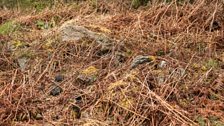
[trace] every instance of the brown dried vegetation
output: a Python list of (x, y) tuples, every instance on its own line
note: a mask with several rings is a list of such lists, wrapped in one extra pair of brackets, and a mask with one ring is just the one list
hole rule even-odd
[[(178, 5), (174, 2), (169, 3), (153, 4), (135, 10), (130, 8), (128, 2), (118, 2), (114, 1), (108, 3), (103, 0), (96, 6), (88, 1), (81, 2), (78, 6), (64, 6), (60, 8), (47, 9), (39, 13), (27, 14), (20, 12), (4, 11), (0, 11), (0, 25), (10, 20), (15, 20), (20, 26), (19, 30), (9, 34), (0, 35), (0, 124), (3, 125), (40, 125), (44, 124), (49, 125), (82, 125), (86, 126), (123, 125), (160, 126), (173, 125), (177, 126), (194, 125), (224, 125), (224, 58), (223, 54), (224, 50), (224, 38), (223, 34), (224, 18), (223, 14), (224, 10), (222, 2), (216, 1), (209, 2), (204, 0), (199, 0), (192, 4), (187, 3), (182, 5)], [(71, 19), (76, 20), (77, 25), (82, 25), (94, 31), (103, 33), (110, 37), (114, 40), (114, 48), (110, 53), (104, 56), (98, 56), (96, 53), (98, 49), (96, 43), (92, 40), (84, 40), (80, 42), (62, 42), (57, 35), (57, 30), (59, 26)], [(19, 41), (27, 44), (30, 54), (27, 68), (23, 72), (20, 68), (13, 51), (8, 48), (13, 41)], [(79, 73), (89, 67), (99, 70), (92, 85), (86, 85), (77, 81)], [(156, 57), (156, 61), (151, 64), (143, 64), (134, 69), (130, 69), (132, 59), (138, 55), (151, 55)], [(40, 30), (35, 23), (38, 20), (49, 22), (54, 21), (56, 25), (52, 28)], [(58, 96), (53, 96), (49, 95), (52, 89), (56, 85), (60, 86), (63, 90)], [(63, 80), (59, 82), (55, 82), (55, 76), (59, 74), (63, 74)], [(163, 68), (159, 68), (158, 65), (162, 60), (168, 64)], [(116, 58), (118, 52), (122, 52), (122, 61)]]

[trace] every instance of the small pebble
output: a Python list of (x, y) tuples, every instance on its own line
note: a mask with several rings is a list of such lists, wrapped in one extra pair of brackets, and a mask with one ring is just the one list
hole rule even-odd
[(73, 113), (76, 119), (80, 119), (81, 117), (81, 109), (77, 106), (73, 105), (72, 108)]
[(161, 61), (158, 65), (159, 68), (165, 68), (167, 66), (167, 62), (165, 61)]
[(42, 120), (43, 118), (43, 116), (42, 115), (38, 113), (35, 118), (37, 119), (35, 120)]
[(132, 69), (137, 67), (138, 65), (149, 62), (153, 62), (155, 59), (155, 57), (153, 56), (146, 56), (138, 55), (140, 56), (136, 56), (133, 60), (131, 64), (131, 67)]
[(63, 81), (64, 77), (63, 76), (59, 74), (60, 75), (56, 75), (55, 78), (55, 82), (59, 82)]
[(76, 102), (79, 103), (82, 101), (82, 97), (80, 96), (79, 96), (75, 98)]
[(57, 86), (56, 86), (50, 91), (50, 95), (55, 96), (59, 95), (63, 90), (61, 87)]

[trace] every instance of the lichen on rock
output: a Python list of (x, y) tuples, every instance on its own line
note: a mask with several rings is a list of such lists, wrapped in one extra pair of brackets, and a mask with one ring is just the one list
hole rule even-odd
[(151, 62), (155, 61), (155, 57), (153, 56), (144, 56), (140, 55), (136, 57), (135, 57), (132, 62), (131, 67), (131, 68), (135, 68), (139, 65), (144, 63)]
[(104, 46), (111, 46), (111, 42), (110, 38), (105, 35), (101, 33), (97, 33), (92, 31), (88, 29), (83, 26), (78, 26), (80, 25), (75, 24), (75, 22), (74, 20), (70, 20), (70, 21), (64, 23), (59, 29), (59, 34), (61, 37), (62, 41), (77, 41), (81, 40), (85, 38), (93, 39), (94, 40), (98, 43)]
[(76, 80), (81, 83), (83, 84), (87, 84), (87, 85), (91, 84), (95, 81), (96, 81), (98, 75), (99, 69), (97, 69), (97, 68), (93, 66), (89, 66), (89, 67), (81, 71)]

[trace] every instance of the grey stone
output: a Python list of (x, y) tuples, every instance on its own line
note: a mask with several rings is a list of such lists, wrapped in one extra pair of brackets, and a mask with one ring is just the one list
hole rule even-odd
[(24, 71), (25, 71), (27, 64), (26, 64), (28, 60), (26, 57), (20, 57), (22, 58), (18, 58), (18, 60), (17, 60), (21, 70)]
[(63, 90), (61, 87), (57, 86), (56, 86), (50, 91), (50, 95), (55, 96), (59, 95)]
[(164, 84), (165, 80), (165, 76), (163, 75), (159, 75), (157, 78), (158, 83), (159, 85)]
[(55, 82), (59, 82), (63, 81), (64, 78), (63, 75), (59, 74), (60, 75), (56, 75), (55, 78)]
[(96, 81), (96, 78), (98, 78), (94, 75), (84, 75), (82, 74), (77, 77), (77, 81), (81, 83), (82, 84), (89, 85)]
[(72, 107), (71, 105), (71, 108), (76, 119), (80, 119), (81, 117), (81, 109), (77, 106), (73, 105)]
[(43, 118), (43, 116), (42, 115), (38, 113), (35, 118), (37, 120), (42, 120)]
[(112, 43), (110, 39), (110, 38), (103, 34), (101, 34), (91, 31), (86, 28), (82, 26), (80, 26), (70, 23), (66, 23), (62, 25), (59, 29), (59, 33), (61, 37), (62, 41), (77, 41), (81, 40), (85, 38), (93, 39), (94, 40), (98, 43), (105, 47), (108, 47), (112, 45)]
[(131, 64), (131, 68), (135, 68), (139, 65), (145, 63), (153, 61), (152, 58), (151, 60), (149, 56), (144, 56), (140, 55), (135, 58), (134, 59)]
[(80, 72), (76, 79), (79, 83), (87, 85), (89, 85), (96, 81), (97, 79), (98, 74), (99, 70), (100, 69), (98, 69), (93, 66), (90, 66), (81, 71)]
[(162, 61), (158, 64), (158, 68), (165, 68), (167, 66), (167, 62), (166, 61)]

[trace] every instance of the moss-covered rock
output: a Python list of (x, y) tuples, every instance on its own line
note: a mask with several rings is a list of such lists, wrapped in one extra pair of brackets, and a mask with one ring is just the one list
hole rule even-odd
[(138, 55), (140, 56), (136, 56), (132, 62), (131, 67), (131, 68), (135, 68), (139, 65), (144, 63), (151, 62), (155, 61), (156, 58), (153, 56), (144, 56)]
[(89, 66), (89, 67), (81, 71), (77, 78), (77, 81), (83, 84), (87, 84), (87, 85), (91, 84), (95, 81), (96, 81), (98, 75), (99, 69), (97, 69), (97, 68), (93, 66)]

